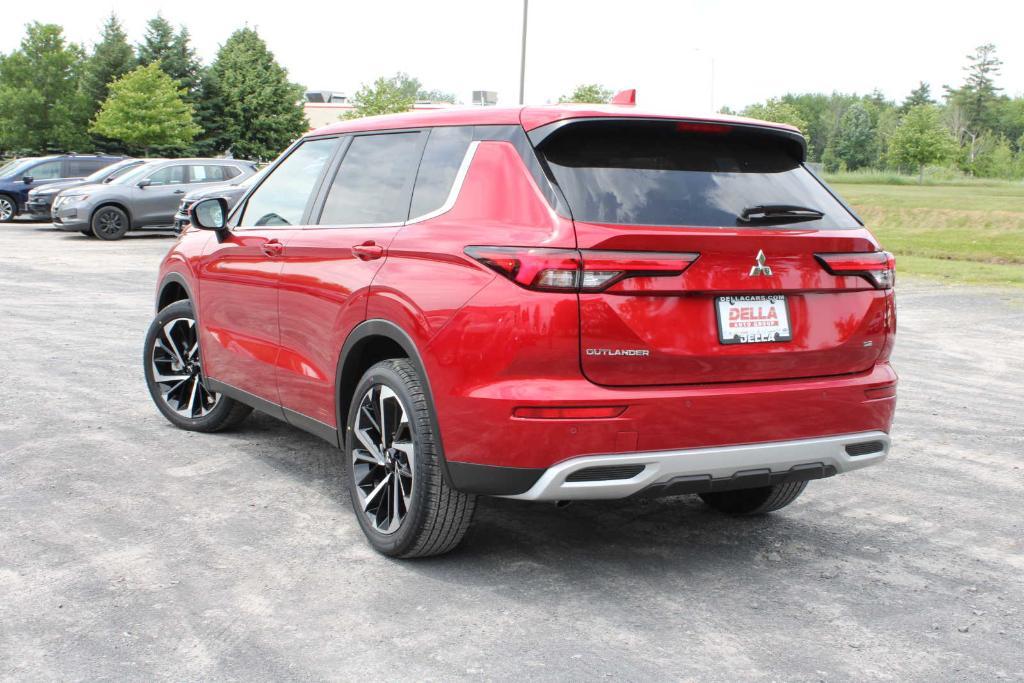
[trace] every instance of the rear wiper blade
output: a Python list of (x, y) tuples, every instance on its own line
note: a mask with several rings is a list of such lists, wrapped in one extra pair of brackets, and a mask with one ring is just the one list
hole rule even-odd
[(737, 224), (744, 224), (757, 223), (761, 224), (770, 223), (783, 223), (818, 220), (824, 217), (824, 213), (813, 208), (793, 205), (760, 205), (744, 209), (737, 220)]

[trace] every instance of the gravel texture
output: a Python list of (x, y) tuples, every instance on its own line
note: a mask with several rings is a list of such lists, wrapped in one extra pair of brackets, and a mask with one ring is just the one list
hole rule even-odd
[(902, 380), (893, 455), (880, 467), (813, 483), (790, 508), (760, 519), (729, 519), (706, 510), (696, 497), (555, 506), (483, 499), (468, 543), (450, 556), (420, 561), (392, 561), (370, 551), (350, 510), (338, 452), (311, 436), (257, 413), (233, 433), (210, 436), (175, 430), (157, 413), (144, 387), (141, 358), (159, 261), (171, 242), (167, 235), (142, 234), (111, 244), (34, 224), (0, 225), (0, 679), (486, 679), (901, 680), (1021, 680), (1024, 668), (1024, 292), (961, 288), (909, 280), (899, 284), (900, 336), (894, 362)]

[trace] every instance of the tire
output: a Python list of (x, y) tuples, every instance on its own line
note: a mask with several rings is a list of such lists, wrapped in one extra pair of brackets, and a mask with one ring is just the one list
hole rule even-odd
[(17, 203), (10, 196), (0, 194), (0, 223), (6, 223), (12, 221), (17, 212)]
[(92, 233), (101, 239), (110, 241), (122, 239), (131, 227), (127, 214), (119, 208), (114, 206), (104, 206), (94, 212), (91, 222)]
[(92, 230), (91, 227), (90, 229), (86, 229), (80, 230), (80, 233), (85, 236), (91, 238), (95, 237), (95, 235)]
[(359, 524), (372, 547), (384, 555), (402, 558), (424, 557), (446, 553), (457, 547), (469, 529), (476, 506), (476, 496), (453, 490), (443, 479), (441, 465), (443, 455), (433, 428), (432, 412), (421, 378), (413, 365), (406, 359), (381, 361), (367, 370), (357, 386), (346, 422), (344, 453), (353, 509)]
[(185, 300), (170, 304), (158, 313), (151, 324), (145, 340), (144, 371), (149, 392), (160, 412), (174, 425), (185, 430), (203, 432), (218, 432), (234, 427), (252, 412), (252, 408), (223, 395), (208, 391), (203, 385), (201, 351), (198, 346), (198, 330), (191, 302)]
[(780, 509), (790, 504), (804, 491), (808, 482), (804, 481), (757, 488), (705, 493), (699, 494), (705, 504), (717, 511), (733, 515), (755, 515), (769, 513)]

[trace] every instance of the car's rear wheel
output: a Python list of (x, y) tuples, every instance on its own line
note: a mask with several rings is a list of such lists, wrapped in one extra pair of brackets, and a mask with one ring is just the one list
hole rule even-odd
[(0, 195), (0, 223), (8, 222), (11, 221), (16, 213), (16, 206), (13, 199), (12, 199), (6, 195)]
[(372, 546), (385, 555), (407, 558), (437, 555), (451, 551), (460, 543), (470, 526), (476, 503), (475, 497), (450, 488), (443, 479), (441, 468), (441, 448), (434, 431), (431, 410), (418, 372), (407, 359), (382, 361), (366, 371), (356, 389), (346, 422), (345, 451), (352, 505), (359, 524)]
[(699, 494), (703, 501), (712, 508), (718, 511), (734, 515), (754, 515), (768, 513), (782, 508), (793, 502), (806, 488), (807, 482), (803, 481), (756, 488), (706, 493)]
[(251, 408), (228, 397), (211, 391), (205, 387), (197, 325), (191, 302), (184, 300), (169, 305), (159, 312), (151, 324), (145, 341), (144, 366), (146, 380), (151, 396), (162, 414), (174, 425), (185, 430), (205, 432), (218, 432), (237, 425), (251, 412)]
[(113, 206), (102, 207), (93, 214), (91, 224), (93, 234), (103, 240), (119, 240), (127, 233), (130, 227), (127, 214), (122, 210)]

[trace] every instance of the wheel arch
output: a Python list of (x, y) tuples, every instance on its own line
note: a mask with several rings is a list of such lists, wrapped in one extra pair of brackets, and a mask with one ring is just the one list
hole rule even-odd
[(160, 284), (156, 301), (156, 311), (158, 312), (167, 306), (178, 301), (185, 300), (192, 301), (194, 310), (196, 307), (196, 302), (189, 284), (185, 277), (180, 274), (175, 272), (171, 272), (164, 277)]
[(335, 385), (336, 419), (340, 447), (344, 449), (348, 414), (356, 387), (365, 370), (377, 362), (390, 358), (405, 358), (413, 365), (420, 377), (431, 416), (431, 425), (436, 442), (440, 448), (440, 463), (443, 477), (448, 485), (452, 486), (430, 380), (417, 347), (409, 334), (395, 323), (381, 319), (371, 319), (360, 324), (350, 333), (344, 344), (338, 360)]

